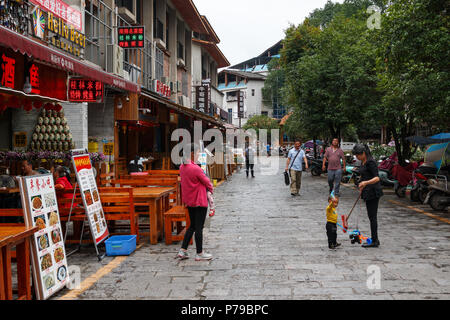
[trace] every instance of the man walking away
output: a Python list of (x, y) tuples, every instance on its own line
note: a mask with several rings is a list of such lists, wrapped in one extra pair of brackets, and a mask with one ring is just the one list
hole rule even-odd
[(308, 162), (304, 151), (300, 148), (301, 144), (300, 140), (296, 140), (293, 148), (289, 152), (285, 170), (289, 172), (291, 179), (291, 186), (290, 184), (291, 195), (294, 196), (299, 195), (300, 190), (301, 186), (302, 170), (302, 160), (304, 161), (306, 169), (308, 169)]
[(246, 172), (247, 179), (249, 176), (249, 168), (251, 171), (251, 175), (253, 179), (254, 177), (254, 156), (255, 152), (253, 148), (247, 142), (245, 152)]
[[(328, 161), (328, 166), (327, 170), (328, 172), (329, 194), (334, 190), (334, 194), (338, 197), (340, 196), (340, 186), (342, 175), (346, 170), (346, 162), (344, 152), (340, 149), (339, 144), (339, 140), (336, 138), (334, 138), (330, 147), (326, 149), (323, 160), (322, 172), (323, 170), (325, 173), (326, 161)], [(341, 158), (343, 162), (343, 168), (342, 170), (341, 163)]]

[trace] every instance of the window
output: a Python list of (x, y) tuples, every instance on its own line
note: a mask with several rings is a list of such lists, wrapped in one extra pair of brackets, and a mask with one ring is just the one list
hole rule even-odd
[(230, 108), (228, 110), (228, 123), (232, 124), (230, 123), (232, 123), (233, 110), (234, 109)]
[(255, 89), (252, 89), (252, 96), (255, 96)]
[(268, 116), (268, 112), (266, 111), (262, 111), (261, 114), (262, 115)]

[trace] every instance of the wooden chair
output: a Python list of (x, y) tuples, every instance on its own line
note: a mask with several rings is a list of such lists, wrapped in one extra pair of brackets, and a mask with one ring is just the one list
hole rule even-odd
[[(23, 219), (23, 209), (0, 209), (0, 217), (22, 217)], [(26, 224), (22, 223), (1, 223), (2, 226), (23, 226)]]
[[(135, 210), (135, 206), (132, 188), (112, 188), (99, 188), (100, 196), (106, 221), (123, 221), (125, 220), (130, 222), (130, 234), (137, 236), (137, 243), (139, 243), (139, 222), (138, 215)], [(117, 235), (122, 233), (112, 233)]]

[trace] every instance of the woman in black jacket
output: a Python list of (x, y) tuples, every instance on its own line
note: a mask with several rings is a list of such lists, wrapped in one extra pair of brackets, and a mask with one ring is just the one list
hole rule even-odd
[(379, 200), (383, 195), (383, 193), (380, 182), (380, 179), (378, 175), (378, 167), (376, 162), (372, 157), (369, 149), (367, 145), (357, 144), (353, 149), (352, 153), (361, 161), (360, 173), (361, 177), (361, 181), (358, 186), (361, 193), (361, 198), (366, 201), (366, 206), (370, 222), (372, 242), (371, 244), (363, 244), (362, 247), (378, 247), (380, 244), (377, 232), (377, 215)]

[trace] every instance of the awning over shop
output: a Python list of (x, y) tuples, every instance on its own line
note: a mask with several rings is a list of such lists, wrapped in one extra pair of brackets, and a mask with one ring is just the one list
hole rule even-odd
[(159, 127), (159, 124), (141, 120), (118, 120), (117, 123), (122, 126), (126, 126), (130, 129), (138, 129), (152, 127)]
[(153, 96), (152, 94), (148, 94), (143, 92), (140, 94), (150, 99), (152, 99), (160, 103), (164, 104), (169, 108), (180, 113), (187, 115), (191, 117), (200, 119), (206, 121), (207, 121), (222, 128), (225, 126), (222, 122), (215, 118), (206, 114), (191, 108), (186, 107), (176, 104), (176, 103), (164, 98), (160, 97)]
[(128, 81), (78, 60), (26, 37), (4, 27), (0, 25), (0, 45), (8, 47), (23, 54), (33, 58), (47, 63), (54, 66), (59, 69), (78, 75), (84, 76), (94, 80), (102, 81), (103, 83), (117, 88), (136, 93), (140, 92), (140, 86), (133, 82)]

